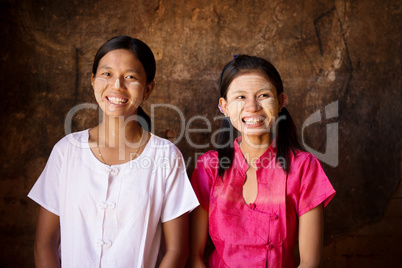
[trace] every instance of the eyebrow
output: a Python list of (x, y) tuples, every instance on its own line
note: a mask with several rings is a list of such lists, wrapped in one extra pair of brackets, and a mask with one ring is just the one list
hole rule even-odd
[[(275, 88), (276, 87), (264, 87), (260, 89), (256, 92), (258, 93), (262, 91), (268, 90), (274, 92)], [(247, 93), (247, 91), (241, 89), (235, 90), (237, 89), (232, 90), (235, 91), (232, 93)]]
[[(99, 69), (104, 69), (109, 70), (113, 69), (113, 68), (106, 65), (102, 66), (100, 66)], [(139, 74), (141, 74), (138, 70), (134, 69), (129, 69), (125, 71), (128, 72), (133, 72)]]

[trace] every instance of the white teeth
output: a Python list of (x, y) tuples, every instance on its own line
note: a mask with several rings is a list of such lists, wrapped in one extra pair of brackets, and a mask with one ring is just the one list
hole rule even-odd
[(264, 121), (264, 119), (262, 118), (247, 118), (249, 119), (244, 119), (244, 122), (247, 124), (258, 124)]
[(125, 99), (114, 97), (108, 97), (108, 100), (113, 103), (116, 104), (122, 104), (127, 102), (127, 99)]

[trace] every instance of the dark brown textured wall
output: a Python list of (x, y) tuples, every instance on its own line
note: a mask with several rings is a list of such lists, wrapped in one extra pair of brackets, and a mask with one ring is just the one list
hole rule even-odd
[[(225, 63), (238, 53), (257, 55), (271, 60), (281, 73), (290, 102), (288, 107), (296, 122), (299, 132), (303, 132), (305, 144), (319, 152), (325, 153), (327, 144), (339, 145), (339, 163), (330, 165), (324, 163), (324, 168), (338, 193), (325, 211), (326, 245), (325, 256), (329, 261), (337, 246), (347, 242), (351, 235), (381, 219), (401, 176), (401, 2), (389, 0), (343, 1), (289, 1), (285, 0), (253, 1), (157, 1), (137, 0), (106, 1), (28, 0), (14, 1), (0, 0), (1, 37), (0, 51), (1, 67), (0, 85), (1, 90), (0, 175), (0, 210), (1, 246), (0, 267), (29, 267), (33, 263), (32, 246), (34, 235), (37, 207), (26, 195), (43, 168), (53, 145), (65, 134), (64, 123), (70, 109), (84, 103), (94, 103), (90, 82), (92, 60), (97, 48), (110, 37), (121, 34), (127, 34), (145, 41), (152, 48), (157, 60), (156, 89), (143, 107), (150, 113), (154, 104), (169, 104), (175, 107), (154, 107), (154, 132), (161, 136), (174, 132), (176, 137), (184, 136), (177, 143), (188, 163), (188, 173), (192, 172), (196, 155), (212, 148), (211, 134), (219, 127), (217, 103), (218, 97), (216, 81)], [(396, 243), (389, 250), (393, 255), (401, 256), (402, 248), (396, 242), (402, 238), (402, 232), (388, 232), (385, 225), (381, 237), (387, 237), (386, 242), (367, 233), (367, 244), (377, 243), (378, 247), (368, 247), (364, 254), (369, 259), (376, 258), (379, 249), (386, 243)], [(73, 117), (73, 130), (80, 130), (97, 125), (97, 111), (87, 109)], [(346, 257), (337, 263), (326, 261), (327, 267), (344, 267), (341, 261), (353, 259), (353, 246), (349, 251), (340, 255)], [(303, 123), (317, 111), (321, 111), (322, 120), (303, 129)], [(332, 118), (326, 118), (325, 106), (336, 101), (338, 114)], [(199, 128), (207, 129), (208, 125), (201, 117), (206, 117), (211, 124), (211, 133), (191, 133), (188, 129)], [(326, 130), (329, 125), (338, 123), (338, 131), (327, 137)], [(401, 198), (397, 197), (393, 208), (396, 214), (402, 206)], [(391, 265), (402, 263), (401, 258), (395, 258)], [(338, 132), (338, 142), (331, 139)], [(194, 144), (208, 146), (196, 149)]]

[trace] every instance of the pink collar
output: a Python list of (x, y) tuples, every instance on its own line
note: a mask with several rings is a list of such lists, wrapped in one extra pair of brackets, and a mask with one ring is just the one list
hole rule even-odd
[[(271, 161), (276, 161), (276, 154), (277, 150), (276, 145), (276, 139), (274, 139), (270, 146), (267, 149), (257, 160), (256, 163), (258, 169), (263, 168), (270, 164)], [(245, 174), (249, 167), (249, 166), (246, 161), (240, 148), (241, 137), (237, 137), (234, 142), (234, 157), (233, 164), (235, 164), (237, 169), (240, 169), (241, 172)]]

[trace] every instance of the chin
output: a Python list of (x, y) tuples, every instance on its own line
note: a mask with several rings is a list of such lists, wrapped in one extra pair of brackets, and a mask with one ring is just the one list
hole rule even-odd
[(271, 135), (271, 133), (270, 129), (266, 129), (266, 128), (261, 129), (245, 128), (247, 129), (243, 129), (242, 134), (246, 135), (251, 137), (252, 136), (254, 137), (267, 135)]

